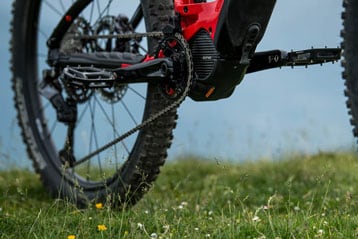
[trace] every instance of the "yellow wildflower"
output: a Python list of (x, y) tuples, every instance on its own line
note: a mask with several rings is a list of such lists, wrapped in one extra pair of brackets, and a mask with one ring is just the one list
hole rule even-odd
[(76, 236), (74, 235), (69, 235), (68, 234), (67, 239), (76, 239)]
[(96, 203), (95, 206), (97, 209), (102, 209), (103, 208), (103, 204), (101, 203)]
[(105, 225), (101, 224), (97, 226), (98, 231), (106, 231), (107, 229), (107, 227)]

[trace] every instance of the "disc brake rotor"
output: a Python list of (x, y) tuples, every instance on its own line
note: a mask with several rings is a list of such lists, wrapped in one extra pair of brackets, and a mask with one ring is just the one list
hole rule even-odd
[[(94, 28), (94, 35), (98, 36), (105, 35), (118, 35), (129, 34), (133, 33), (133, 29), (130, 24), (127, 16), (121, 14), (116, 17), (112, 16), (106, 16), (99, 20), (99, 21)], [(96, 47), (96, 51), (117, 52), (123, 52), (138, 53), (138, 42), (131, 43), (131, 39), (124, 39), (114, 38), (104, 39), (98, 38), (95, 43)], [(107, 102), (112, 104), (118, 102), (123, 98), (127, 91), (129, 85), (123, 84), (117, 84), (110, 88), (102, 88), (97, 90), (101, 95), (102, 99)]]

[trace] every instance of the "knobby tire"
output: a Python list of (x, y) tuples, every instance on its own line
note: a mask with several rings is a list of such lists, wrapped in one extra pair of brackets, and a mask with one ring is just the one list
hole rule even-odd
[[(40, 176), (45, 187), (53, 196), (66, 199), (82, 207), (95, 202), (109, 203), (114, 207), (120, 207), (135, 204), (144, 194), (148, 190), (160, 171), (160, 167), (164, 164), (167, 156), (167, 150), (170, 146), (173, 138), (173, 130), (176, 125), (177, 116), (176, 109), (170, 111), (139, 132), (127, 158), (114, 174), (101, 180), (97, 181), (86, 180), (65, 168), (58, 158), (58, 149), (51, 144), (52, 138), (44, 140), (44, 134), (51, 135), (51, 129), (47, 124), (46, 117), (42, 111), (43, 100), (39, 94), (37, 86), (41, 77), (38, 71), (37, 50), (39, 43), (38, 36), (42, 33), (38, 33), (41, 0), (30, 1), (24, 0), (17, 0), (13, 2), (11, 29), (12, 38), (10, 42), (12, 79), (12, 88), (14, 92), (14, 101), (17, 112), (17, 116), (29, 157), (33, 162), (34, 169)], [(141, 2), (147, 31), (160, 31), (168, 22), (173, 13), (173, 2), (169, 0), (142, 0)], [(158, 112), (171, 103), (169, 99), (165, 98), (157, 85), (148, 84), (143, 116), (143, 120)], [(148, 40), (148, 50), (152, 52), (156, 45), (156, 40)]]
[(343, 74), (343, 78), (345, 81), (345, 94), (348, 99), (346, 103), (349, 110), (348, 112), (351, 117), (350, 121), (353, 127), (353, 133), (355, 137), (358, 137), (358, 1), (352, 0), (344, 0), (343, 3), (344, 11), (342, 15), (343, 23), (343, 29), (341, 33), (343, 40), (342, 46), (344, 59), (342, 61), (342, 65), (344, 68)]

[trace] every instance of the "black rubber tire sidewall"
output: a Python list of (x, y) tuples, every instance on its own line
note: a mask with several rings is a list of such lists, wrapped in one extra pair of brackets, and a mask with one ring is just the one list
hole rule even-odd
[(351, 116), (351, 123), (354, 128), (353, 131), (355, 137), (358, 137), (358, 1), (352, 0), (344, 0), (343, 3), (345, 10), (342, 15), (344, 28), (342, 32), (342, 36), (344, 40), (342, 45), (344, 54), (344, 59), (342, 63), (344, 68), (343, 77), (345, 80), (345, 84), (346, 88), (345, 93), (348, 99), (347, 102), (347, 106), (349, 109), (349, 113)]
[[(173, 110), (139, 133), (134, 147), (125, 165), (114, 180), (104, 187), (92, 189), (90, 185), (75, 185), (72, 179), (68, 180), (61, 172), (62, 165), (58, 162), (54, 162), (48, 154), (48, 147), (45, 149), (37, 128), (34, 109), (40, 105), (34, 79), (38, 79), (36, 61), (31, 60), (37, 53), (37, 47), (36, 35), (31, 33), (36, 31), (35, 25), (38, 14), (37, 10), (41, 1), (16, 0), (13, 6), (13, 12), (11, 48), (12, 55), (11, 64), (13, 88), (15, 95), (14, 99), (23, 138), (27, 147), (29, 156), (33, 161), (36, 172), (40, 174), (42, 182), (52, 195), (68, 199), (80, 205), (86, 205), (91, 201), (105, 201), (110, 197), (115, 207), (125, 202), (135, 204), (147, 190), (160, 172), (160, 168), (164, 163), (167, 156), (167, 150), (170, 146), (173, 137), (172, 132), (175, 127), (177, 117), (176, 110)], [(166, 24), (168, 19), (173, 13), (173, 5), (171, 0), (141, 1), (144, 9), (147, 31), (158, 30)], [(161, 109), (170, 102), (163, 97), (158, 87), (154, 85), (149, 85), (144, 115), (144, 119)], [(152, 49), (155, 42), (149, 44)]]

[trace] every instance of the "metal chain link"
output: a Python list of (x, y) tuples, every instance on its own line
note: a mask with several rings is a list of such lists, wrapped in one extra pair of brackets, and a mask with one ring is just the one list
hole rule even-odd
[[(140, 130), (146, 127), (152, 123), (156, 120), (170, 111), (178, 107), (183, 102), (185, 98), (188, 94), (193, 80), (193, 62), (192, 58), (191, 51), (187, 42), (184, 38), (182, 34), (178, 33), (175, 33), (175, 37), (180, 43), (183, 46), (185, 54), (188, 73), (188, 77), (187, 79), (186, 86), (181, 96), (171, 104), (160, 111), (151, 116), (140, 124), (121, 135), (115, 139), (81, 159), (75, 162), (72, 166), (76, 166), (83, 163), (87, 161), (94, 156), (100, 153), (123, 140), (128, 137)], [(149, 33), (134, 33), (119, 35), (114, 35), (112, 36), (121, 39), (145, 37), (162, 37), (165, 35), (161, 32), (151, 32)], [(97, 37), (108, 38), (112, 35), (106, 35)]]
[(85, 35), (80, 37), (81, 39), (86, 40), (105, 39), (136, 39), (145, 37), (156, 38), (161, 38), (164, 36), (163, 32), (157, 31), (158, 32), (139, 33), (131, 33), (117, 34), (99, 35)]

